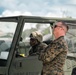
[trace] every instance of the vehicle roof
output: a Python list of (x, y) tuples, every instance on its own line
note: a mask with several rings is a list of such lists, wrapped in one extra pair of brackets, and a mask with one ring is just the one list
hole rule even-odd
[[(67, 23), (68, 24), (72, 25), (76, 25), (76, 18), (70, 18), (66, 17), (66, 18), (52, 17), (47, 17), (33, 16), (11, 16), (7, 17), (0, 17), (0, 21), (6, 21), (16, 22), (20, 19), (25, 19), (25, 22), (37, 22), (41, 23), (39, 22), (44, 23), (54, 23), (56, 21), (63, 21)], [(8, 20), (6, 20), (6, 19), (7, 19)]]

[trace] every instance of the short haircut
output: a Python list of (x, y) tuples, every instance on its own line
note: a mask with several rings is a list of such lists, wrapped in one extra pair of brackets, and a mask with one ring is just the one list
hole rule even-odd
[(63, 26), (65, 26), (67, 29), (68, 32), (69, 28), (69, 27), (65, 22), (61, 21)]
[(59, 22), (63, 23), (61, 25), (65, 26), (67, 28), (67, 32), (69, 30), (69, 26), (63, 21), (57, 21), (55, 24)]

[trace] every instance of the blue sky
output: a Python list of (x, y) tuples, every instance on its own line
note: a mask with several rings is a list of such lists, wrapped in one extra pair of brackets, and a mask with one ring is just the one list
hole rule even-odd
[(16, 15), (14, 16), (19, 15), (24, 15), (37, 16), (41, 16), (56, 17), (71, 17), (76, 18), (76, 12), (75, 14), (76, 4), (76, 0), (3, 0), (1, 1), (0, 2), (0, 16), (12, 16)]

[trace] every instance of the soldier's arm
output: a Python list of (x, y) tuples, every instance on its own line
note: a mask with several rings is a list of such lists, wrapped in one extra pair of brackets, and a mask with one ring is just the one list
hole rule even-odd
[(65, 46), (64, 45), (59, 43), (54, 43), (56, 44), (51, 44), (50, 47), (47, 48), (46, 51), (42, 52), (41, 53), (39, 57), (39, 59), (43, 61), (44, 63), (52, 61), (56, 56), (64, 50)]
[(30, 48), (29, 55), (32, 55), (33, 54), (33, 50), (31, 49)]

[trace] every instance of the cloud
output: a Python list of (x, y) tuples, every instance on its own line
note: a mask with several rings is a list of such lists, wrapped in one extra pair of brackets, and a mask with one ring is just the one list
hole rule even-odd
[(5, 10), (2, 14), (1, 16), (5, 17), (6, 16), (14, 16), (25, 15), (32, 16), (32, 13), (28, 12), (15, 11)]
[(7, 15), (28, 15), (43, 16), (47, 15), (60, 16), (64, 16), (62, 15), (74, 17), (76, 16), (75, 12), (76, 6), (76, 0), (68, 0), (70, 1), (64, 0), (29, 0), (31, 1), (27, 0), (4, 0), (0, 2), (0, 7), (4, 8), (5, 10), (0, 11), (3, 13), (1, 15), (5, 16), (5, 15), (9, 16)]
[(60, 14), (52, 13), (50, 12), (46, 14), (46, 17), (62, 17), (62, 15)]

